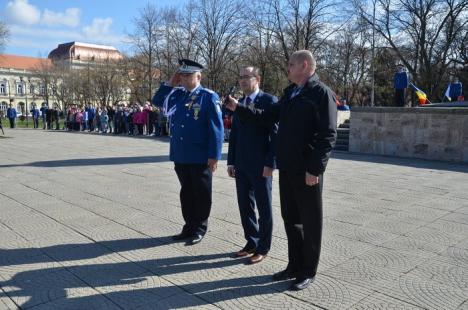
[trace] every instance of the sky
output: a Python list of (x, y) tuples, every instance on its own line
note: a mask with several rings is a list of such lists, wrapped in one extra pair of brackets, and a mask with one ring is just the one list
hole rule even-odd
[[(8, 54), (37, 57), (47, 57), (48, 53), (60, 44), (75, 41), (90, 43), (109, 45), (113, 46), (125, 53), (132, 53), (129, 45), (125, 43), (128, 34), (133, 32), (133, 20), (138, 14), (139, 10), (147, 4), (148, 0), (28, 0), (0, 0), (0, 20), (4, 21), (11, 32), (3, 53)], [(188, 0), (154, 0), (149, 3), (160, 7), (170, 6), (175, 7), (184, 5)]]

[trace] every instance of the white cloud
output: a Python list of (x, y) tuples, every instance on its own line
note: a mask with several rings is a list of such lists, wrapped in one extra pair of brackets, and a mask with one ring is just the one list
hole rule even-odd
[(81, 10), (78, 8), (69, 8), (62, 12), (56, 12), (46, 9), (44, 11), (42, 17), (42, 23), (43, 23), (49, 26), (62, 25), (70, 27), (76, 27), (79, 25), (80, 21)]
[(41, 13), (39, 9), (33, 5), (29, 4), (27, 0), (14, 0), (7, 3), (5, 11), (5, 15), (7, 20), (13, 23), (28, 25), (34, 25), (40, 21)]
[(99, 38), (108, 35), (110, 32), (110, 28), (113, 22), (112, 18), (108, 17), (109, 18), (94, 18), (91, 25), (84, 27), (83, 30), (84, 34), (88, 37), (93, 38)]
[(111, 27), (113, 22), (112, 18), (108, 17), (106, 18), (94, 18), (91, 24), (82, 28), (84, 39), (87, 42), (91, 43), (110, 44), (110, 45), (121, 44), (124, 38), (124, 35), (117, 35), (111, 32)]

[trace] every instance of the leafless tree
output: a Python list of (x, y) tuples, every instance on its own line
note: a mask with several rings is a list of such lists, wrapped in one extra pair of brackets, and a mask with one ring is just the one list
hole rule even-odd
[(163, 12), (159, 10), (153, 5), (149, 3), (139, 11), (139, 15), (134, 18), (135, 32), (129, 36), (131, 44), (135, 50), (136, 55), (140, 56), (135, 60), (139, 62), (141, 67), (145, 68), (145, 74), (141, 83), (146, 90), (146, 98), (150, 99), (157, 83), (154, 80), (156, 64), (160, 69), (161, 65), (160, 58), (161, 54), (160, 47), (164, 37), (163, 26)]
[(54, 73), (53, 64), (47, 59), (43, 59), (45, 60), (40, 61), (39, 65), (33, 70), (35, 76), (38, 80), (39, 84), (39, 93), (46, 103), (50, 105), (50, 100), (53, 96), (52, 88), (53, 84), (52, 82)]
[(92, 78), (95, 92), (95, 96), (101, 106), (105, 106), (112, 105), (123, 100), (126, 97), (127, 83), (123, 73), (125, 69), (122, 61), (118, 60), (114, 60), (108, 57), (94, 65)]
[(226, 89), (233, 80), (228, 78), (238, 72), (226, 72), (230, 64), (237, 62), (239, 55), (239, 49), (237, 48), (241, 41), (241, 35), (245, 27), (245, 24), (238, 14), (243, 8), (241, 1), (233, 0), (201, 0), (197, 6), (198, 14), (198, 28), (196, 44), (200, 52), (200, 58), (207, 68), (204, 80), (207, 87), (218, 90)]
[(1, 21), (0, 22), (0, 52), (2, 51), (5, 45), (9, 35), (9, 31), (6, 25), (6, 24)]
[(372, 16), (367, 10), (364, 3), (358, 3), (357, 7), (361, 15), (369, 24), (374, 26), (377, 33), (384, 38), (386, 42), (395, 52), (399, 59), (408, 69), (415, 83), (427, 92), (430, 97), (440, 99), (443, 92), (441, 83), (445, 78), (447, 71), (454, 61), (453, 52), (458, 42), (464, 42), (458, 38), (466, 36), (468, 0), (376, 0), (377, 12), (381, 12), (377, 16), (374, 25)]

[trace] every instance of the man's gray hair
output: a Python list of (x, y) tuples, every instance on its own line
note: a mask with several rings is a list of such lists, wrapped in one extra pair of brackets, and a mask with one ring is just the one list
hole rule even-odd
[(299, 50), (291, 54), (290, 58), (294, 60), (302, 61), (306, 61), (309, 64), (312, 71), (315, 72), (316, 68), (316, 62), (315, 58), (312, 53), (308, 50)]
[(242, 69), (251, 69), (253, 74), (255, 75), (253, 76), (260, 77), (260, 69), (257, 67), (249, 65), (242, 67)]

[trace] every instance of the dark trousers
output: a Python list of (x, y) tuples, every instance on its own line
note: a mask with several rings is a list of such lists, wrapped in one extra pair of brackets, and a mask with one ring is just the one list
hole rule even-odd
[[(269, 252), (271, 245), (273, 225), (272, 214), (272, 198), (271, 194), (272, 186), (272, 177), (265, 178), (259, 173), (252, 173), (236, 168), (236, 180), (237, 196), (241, 219), (245, 238), (247, 242), (246, 248), (256, 248), (256, 253), (265, 255)], [(255, 211), (255, 207), (257, 207), (259, 217), (257, 218)]]
[(10, 128), (15, 128), (15, 118), (9, 118), (10, 126)]
[(305, 183), (305, 173), (293, 173), (281, 171), (279, 178), (281, 211), (286, 231), (288, 242), (288, 268), (296, 272), (301, 276), (312, 277), (316, 274), (320, 256), (322, 229), (322, 194), (323, 177), (319, 176), (319, 184), (314, 186), (307, 186)]
[(191, 234), (196, 234), (205, 235), (208, 223), (208, 218), (210, 214), (212, 201), (212, 173), (206, 164), (181, 164), (175, 163), (175, 169), (181, 186), (180, 197), (182, 213), (185, 223), (182, 231)]
[(395, 89), (395, 105), (398, 107), (404, 107), (405, 105), (405, 89)]
[(39, 124), (39, 119), (37, 118), (33, 118), (34, 128), (38, 128)]

